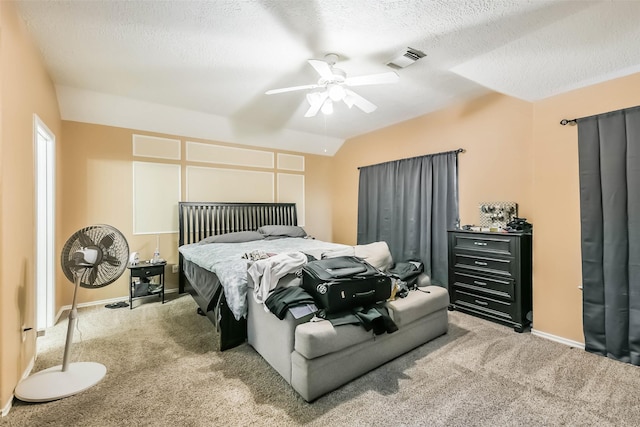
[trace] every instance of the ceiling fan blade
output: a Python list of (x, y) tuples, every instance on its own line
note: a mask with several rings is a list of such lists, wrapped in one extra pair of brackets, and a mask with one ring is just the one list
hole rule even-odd
[(290, 87), (275, 89), (269, 90), (264, 93), (268, 95), (282, 93), (300, 90), (319, 88), (320, 86), (316, 84), (312, 84), (310, 85), (306, 85)]
[(399, 77), (397, 73), (391, 71), (389, 72), (366, 75), (351, 77), (346, 78), (344, 84), (348, 86), (373, 85), (376, 84), (383, 84), (394, 83), (398, 81)]
[(344, 100), (347, 105), (350, 106), (350, 104), (356, 106), (366, 113), (370, 113), (376, 110), (377, 106), (356, 93), (348, 89), (345, 90), (346, 94), (347, 94)]
[(334, 78), (333, 73), (330, 66), (326, 61), (313, 59), (309, 59), (308, 61), (311, 66), (316, 70), (321, 77), (328, 80), (332, 80)]
[[(320, 96), (313, 103), (312, 102), (310, 107), (305, 114), (304, 117), (312, 117), (316, 115), (320, 110), (325, 101), (328, 97), (328, 93), (326, 91), (319, 94)], [(307, 97), (308, 100), (311, 97)]]

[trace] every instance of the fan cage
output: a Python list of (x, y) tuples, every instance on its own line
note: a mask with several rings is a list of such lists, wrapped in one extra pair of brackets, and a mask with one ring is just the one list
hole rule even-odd
[[(127, 266), (129, 251), (128, 243), (120, 231), (110, 225), (103, 224), (86, 227), (74, 233), (66, 242), (61, 253), (61, 263), (64, 274), (71, 283), (75, 281), (74, 274), (78, 274), (80, 278), (80, 286), (86, 288), (98, 288), (106, 286), (112, 283), (122, 275)], [(75, 253), (87, 247), (97, 248), (99, 253), (96, 263), (93, 267), (77, 267), (73, 257)]]

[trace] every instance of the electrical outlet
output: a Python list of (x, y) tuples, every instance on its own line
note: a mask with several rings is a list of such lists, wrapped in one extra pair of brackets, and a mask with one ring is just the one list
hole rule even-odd
[(173, 265), (172, 266), (172, 273), (176, 274), (177, 272), (178, 274), (178, 267), (180, 267), (176, 264), (175, 264)]

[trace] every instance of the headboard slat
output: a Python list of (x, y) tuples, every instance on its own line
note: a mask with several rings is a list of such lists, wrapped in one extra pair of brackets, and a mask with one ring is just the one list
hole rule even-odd
[[(297, 225), (297, 212), (295, 203), (227, 203), (205, 202), (179, 202), (179, 246), (194, 243), (210, 236), (240, 231), (254, 231), (264, 225)], [(179, 291), (184, 293), (185, 279), (182, 270), (183, 259), (180, 254), (179, 259), (180, 268)]]

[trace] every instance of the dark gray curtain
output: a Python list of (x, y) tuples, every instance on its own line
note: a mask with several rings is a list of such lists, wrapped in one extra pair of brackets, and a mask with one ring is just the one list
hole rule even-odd
[(364, 167), (360, 169), (358, 204), (358, 244), (365, 244), (377, 241), (386, 241), (395, 262), (421, 259), (433, 283), (447, 287), (447, 229), (452, 228), (458, 223), (457, 151), (450, 152), (428, 155)]
[(583, 302), (583, 325), (586, 350), (625, 362), (640, 366), (640, 106), (578, 120), (582, 250)]

